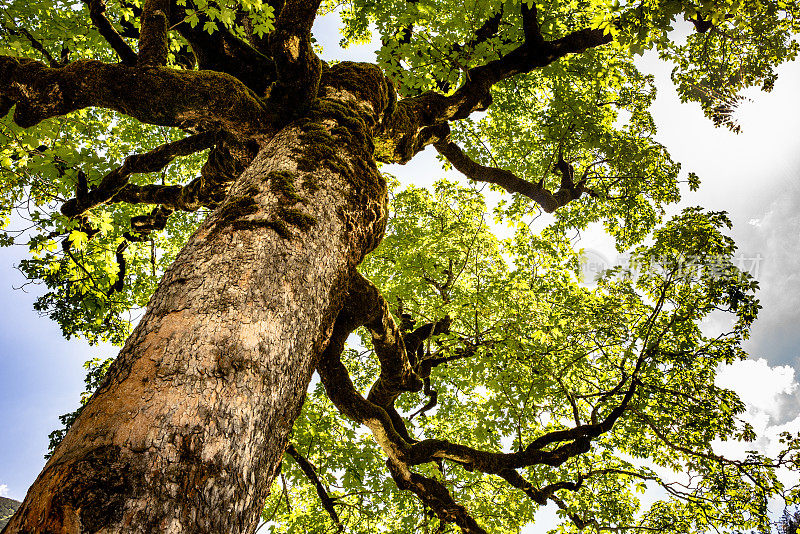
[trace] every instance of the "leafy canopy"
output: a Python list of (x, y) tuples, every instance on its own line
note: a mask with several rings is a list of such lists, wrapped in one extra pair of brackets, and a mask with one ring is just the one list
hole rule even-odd
[[(530, 461), (495, 471), (440, 451), (414, 469), (440, 484), (489, 532), (517, 532), (550, 502), (563, 520), (556, 532), (644, 529), (662, 532), (769, 531), (768, 500), (780, 495), (796, 501), (776, 476), (777, 467), (798, 465), (796, 437), (785, 436), (787, 451), (779, 458), (724, 459), (713, 451), (715, 440), (754, 440), (754, 430), (740, 418), (745, 407), (735, 393), (715, 386), (716, 369), (746, 356), (740, 346), (757, 314), (756, 281), (733, 265), (734, 245), (725, 233), (730, 224), (725, 214), (690, 208), (664, 223), (665, 206), (680, 200), (681, 168), (655, 139), (656, 127), (648, 110), (656, 94), (653, 78), (639, 71), (632, 58), (650, 48), (674, 64), (673, 79), (683, 100), (695, 101), (714, 123), (737, 129), (733, 114), (742, 88), (755, 85), (771, 90), (776, 66), (797, 54), (798, 3), (779, 0), (676, 1), (556, 0), (542, 2), (421, 0), (357, 0), (345, 5), (325, 1), (319, 12), (338, 10), (344, 45), (380, 41), (377, 60), (403, 100), (431, 91), (451, 96), (474, 79), (475, 69), (511, 57), (522, 42), (557, 41), (582, 28), (601, 29), (605, 43), (495, 82), (487, 110), (450, 123), (450, 145), (437, 145), (445, 164), (462, 170), (467, 162), (509, 172), (544, 195), (505, 194), (491, 214), (476, 186), (439, 181), (429, 188), (394, 185), (387, 237), (359, 270), (379, 288), (407, 337), (429, 326), (414, 356), (428, 368), (423, 392), (401, 394), (395, 406), (412, 440), (455, 443), (471, 450), (523, 455), (544, 436), (565, 436), (538, 447), (547, 454), (565, 450), (563, 461)], [(181, 129), (148, 125), (114, 111), (91, 106), (23, 129), (7, 116), (0, 123), (0, 217), (6, 228), (1, 244), (26, 243), (32, 253), (20, 269), (47, 288), (35, 308), (60, 324), (65, 336), (122, 344), (166, 267), (213, 203), (164, 215), (161, 225), (152, 205), (111, 199), (71, 218), (58, 210), (81, 189), (97, 189), (125, 158), (183, 138)], [(292, 435), (292, 447), (263, 513), (274, 532), (447, 532), (455, 529), (439, 511), (398, 487), (385, 471), (382, 450), (364, 427), (339, 415), (321, 383), (315, 382)], [(0, 54), (40, 59), (56, 66), (84, 58), (116, 63), (117, 57), (88, 14), (95, 2), (9, 0), (0, 14)], [(198, 33), (228, 35), (257, 44), (275, 31), (276, 2), (182, 0), (168, 42), (167, 66), (177, 70), (196, 70)], [(598, 222), (631, 257), (631, 265), (606, 272), (595, 286), (580, 278), (582, 251), (573, 249), (572, 233)], [(382, 370), (370, 335), (361, 329), (342, 358), (358, 391), (366, 392)], [(196, 151), (156, 171), (130, 175), (132, 185), (185, 186), (210, 160), (208, 151)], [(131, 46), (139, 33), (142, 4), (136, 0), (107, 1), (104, 15)], [(91, 362), (88, 389), (95, 388), (107, 364)], [(712, 332), (703, 321), (723, 318), (724, 329)], [(641, 508), (645, 491), (658, 497), (652, 505)], [(488, 179), (496, 191), (509, 190), (506, 182)], [(695, 190), (699, 179), (689, 174), (688, 187)]]

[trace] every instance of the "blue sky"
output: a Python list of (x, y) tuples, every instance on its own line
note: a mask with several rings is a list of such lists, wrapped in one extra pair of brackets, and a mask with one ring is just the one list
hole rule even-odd
[(85, 360), (102, 355), (112, 356), (116, 351), (111, 347), (89, 347), (85, 342), (64, 340), (57, 325), (33, 311), (33, 303), (38, 288), (26, 288), (28, 292), (12, 289), (22, 285), (26, 279), (12, 266), (25, 256), (26, 247), (0, 248), (0, 358), (0, 429), (0, 496), (6, 496), (20, 500), (43, 466), (49, 432), (60, 427), (58, 415), (74, 410), (77, 405), (85, 373), (81, 365)]
[[(749, 93), (753, 101), (744, 103), (736, 114), (744, 130), (738, 135), (713, 127), (696, 106), (680, 104), (668, 81), (669, 67), (646, 55), (640, 63), (642, 68), (656, 74), (660, 93), (653, 111), (660, 131), (658, 137), (685, 170), (697, 173), (703, 181), (700, 192), (686, 194), (680, 206), (695, 205), (730, 211), (734, 224), (733, 234), (744, 255), (761, 258), (758, 268), (763, 309), (748, 346), (752, 359), (722, 373), (722, 382), (738, 389), (749, 407), (748, 416), (765, 437), (758, 444), (768, 451), (775, 447), (774, 438), (781, 429), (800, 431), (797, 371), (800, 367), (800, 230), (800, 156), (797, 133), (800, 116), (800, 65), (796, 62), (782, 67), (773, 93)], [(91, 347), (80, 341), (64, 341), (56, 324), (37, 315), (31, 307), (38, 288), (28, 288), (28, 292), (13, 289), (26, 281), (13, 267), (25, 254), (25, 247), (0, 249), (0, 424), (0, 495), (20, 499), (43, 466), (49, 431), (59, 427), (58, 415), (75, 409), (83, 384), (83, 361), (96, 357), (107, 357), (117, 352), (111, 347)], [(429, 183), (443, 175), (430, 148), (410, 165), (386, 169), (407, 182)], [(342, 59), (370, 59), (371, 45), (342, 53), (337, 46), (336, 20), (329, 17), (316, 24), (316, 34), (326, 48), (326, 56)], [(582, 245), (613, 258), (608, 241), (598, 231), (586, 232)]]

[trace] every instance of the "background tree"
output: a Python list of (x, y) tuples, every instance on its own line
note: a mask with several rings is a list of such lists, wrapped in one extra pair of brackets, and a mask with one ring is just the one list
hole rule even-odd
[(796, 534), (800, 525), (800, 512), (796, 511), (792, 512), (788, 510), (784, 510), (783, 514), (778, 524), (778, 530), (780, 534)]
[[(756, 84), (771, 88), (774, 66), (795, 56), (796, 5), (784, 3), (521, 3), (355, 2), (343, 12), (345, 41), (366, 40), (373, 23), (383, 42), (377, 65), (319, 62), (310, 30), (320, 2), (175, 3), (164, 0), (107, 4), (91, 0), (82, 5), (13, 3), (4, 13), (0, 89), (5, 145), (1, 156), (5, 211), (24, 206), (34, 227), (25, 235), (35, 256), (21, 267), (50, 288), (36, 306), (60, 323), (66, 334), (122, 342), (128, 334), (130, 309), (148, 310), (57, 448), (11, 524), (8, 531), (252, 531), (261, 510), (282, 529), (412, 530), (516, 531), (550, 500), (567, 519), (561, 530), (637, 529), (692, 532), (718, 528), (768, 529), (767, 500), (785, 492), (774, 470), (796, 462), (792, 436), (779, 458), (724, 459), (713, 452), (713, 439), (754, 439), (736, 395), (713, 385), (717, 365), (745, 356), (739, 346), (756, 314), (755, 282), (734, 267), (724, 214), (691, 209), (657, 229), (666, 204), (678, 200), (678, 167), (653, 137), (653, 82), (632, 64), (631, 54), (653, 46), (677, 66), (673, 76), (684, 98), (698, 101), (710, 119), (730, 127), (739, 89)], [(515, 230), (503, 241), (488, 231), (484, 202), (473, 190), (442, 182), (429, 192), (413, 188), (395, 194), (387, 237), (357, 273), (354, 268), (381, 242), (387, 222), (387, 187), (374, 162), (406, 162), (431, 143), (447, 162), (470, 178), (514, 194), (494, 214)], [(579, 256), (570, 246), (569, 234), (600, 220), (622, 249), (634, 247), (635, 269), (617, 269), (591, 291), (575, 281)], [(649, 485), (662, 487), (667, 497), (639, 515), (636, 491)], [(712, 313), (730, 313), (730, 330), (706, 333), (699, 324)], [(295, 423), (279, 490), (265, 501)], [(538, 211), (555, 212), (554, 223), (535, 233), (528, 223)], [(362, 326), (363, 353), (343, 350), (346, 338)], [(672, 23), (691, 22), (692, 35), (672, 41)], [(300, 411), (315, 366), (321, 380)]]

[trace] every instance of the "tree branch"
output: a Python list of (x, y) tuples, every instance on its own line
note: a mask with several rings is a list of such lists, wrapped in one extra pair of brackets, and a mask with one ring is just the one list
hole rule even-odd
[(358, 297), (353, 303), (349, 296), (335, 323), (333, 333), (326, 349), (320, 359), (317, 369), (328, 396), (341, 412), (355, 421), (367, 426), (388, 457), (387, 465), (398, 488), (412, 491), (445, 522), (453, 522), (459, 525), (464, 532), (475, 534), (485, 534), (484, 530), (472, 519), (464, 508), (456, 503), (445, 486), (435, 480), (420, 475), (411, 471), (408, 466), (407, 458), (411, 447), (397, 432), (386, 410), (364, 399), (356, 390), (340, 358), (347, 336), (358, 327), (366, 323), (370, 314), (358, 305)]
[(611, 36), (598, 29), (583, 29), (553, 41), (545, 41), (532, 45), (527, 42), (500, 58), (481, 66), (469, 69), (465, 82), (451, 97), (444, 97), (433, 118), (436, 122), (466, 118), (474, 111), (485, 110), (491, 102), (490, 90), (493, 85), (512, 76), (544, 67), (569, 54), (582, 53), (588, 49), (611, 42)]
[(594, 519), (585, 520), (576, 514), (574, 513), (570, 513), (567, 505), (560, 499), (551, 495), (550, 499), (562, 510), (566, 512), (568, 517), (578, 529), (580, 531), (584, 530), (588, 526), (594, 526), (599, 533), (599, 523)]
[(26, 28), (20, 27), (9, 27), (3, 24), (0, 26), (7, 32), (12, 35), (22, 35), (29, 41), (33, 49), (41, 53), (45, 58), (50, 66), (54, 68), (58, 68), (62, 65), (56, 60), (53, 57), (40, 41), (35, 38)]
[(89, 9), (90, 19), (100, 34), (108, 43), (121, 59), (122, 63), (128, 66), (134, 66), (137, 61), (137, 55), (133, 50), (116, 30), (105, 15), (106, 5), (104, 0), (83, 0)]
[[(164, 229), (168, 221), (168, 217), (172, 214), (172, 210), (157, 205), (149, 214), (132, 217), (130, 222), (132, 231), (141, 235), (145, 235), (153, 231), (159, 231)], [(126, 238), (132, 241), (142, 240), (126, 235)]]
[(117, 278), (116, 280), (109, 290), (107, 294), (109, 297), (115, 293), (123, 291), (126, 272), (126, 261), (124, 253), (128, 246), (128, 240), (123, 240), (117, 247), (115, 253), (115, 258), (118, 268)]
[(314, 52), (311, 43), (311, 29), (321, 0), (289, 0), (284, 3), (275, 22), (275, 28), (269, 37), (269, 46), (270, 54), (276, 65), (277, 80), (271, 89), (269, 97), (289, 118), (307, 110), (317, 95), (322, 69), (321, 63)]
[(168, 31), (170, 16), (170, 0), (144, 0), (140, 19), (139, 52), (137, 62), (137, 66), (166, 66), (169, 45), (168, 38)]
[(557, 491), (561, 489), (567, 489), (575, 491), (582, 485), (583, 477), (579, 477), (578, 482), (570, 482), (566, 481), (548, 485), (543, 488), (536, 488), (516, 471), (511, 469), (500, 471), (499, 476), (505, 480), (514, 487), (521, 490), (532, 500), (538, 504), (543, 506), (547, 504), (547, 500)]
[(448, 489), (437, 480), (420, 475), (408, 469), (404, 463), (395, 461), (391, 458), (386, 462), (390, 472), (399, 489), (411, 491), (419, 497), (437, 516), (444, 523), (453, 523), (459, 526), (464, 534), (486, 534), (485, 530), (473, 519), (465, 508), (453, 499)]
[[(359, 326), (365, 326), (371, 334), (376, 354), (381, 364), (381, 372), (365, 400), (350, 384), (353, 394), (342, 400), (352, 407), (346, 414), (355, 420), (362, 422), (355, 413), (370, 414), (391, 427), (388, 431), (397, 437), (398, 447), (414, 440), (409, 434), (401, 417), (394, 408), (394, 402), (401, 393), (407, 391), (420, 391), (423, 386), (422, 380), (416, 375), (406, 353), (405, 344), (386, 303), (376, 287), (356, 271), (351, 277), (346, 308), (341, 314), (340, 324), (346, 317), (349, 322), (340, 326), (344, 333), (352, 322), (352, 327), (340, 340), (336, 337), (338, 330), (334, 330), (334, 335), (330, 344), (337, 350), (343, 350), (346, 337)], [(342, 364), (330, 368), (342, 379), (350, 379)]]
[(212, 198), (200, 192), (204, 182), (203, 177), (198, 177), (185, 186), (173, 185), (168, 186), (151, 184), (141, 186), (130, 184), (125, 185), (109, 202), (122, 202), (133, 204), (156, 204), (174, 211), (195, 211), (202, 207), (215, 208), (219, 202), (216, 198)]
[(545, 41), (540, 29), (537, 12), (536, 3), (532, 2), (530, 8), (524, 0), (521, 5), (521, 11), (523, 31), (526, 45), (535, 48), (543, 45)]
[(166, 209), (184, 211), (195, 211), (202, 207), (214, 208), (224, 201), (230, 186), (252, 160), (258, 149), (257, 143), (239, 143), (230, 138), (222, 138), (218, 136), (217, 143), (212, 146), (207, 159), (201, 170), (201, 175), (183, 186), (149, 184), (140, 186), (128, 183), (111, 198), (110, 202), (124, 202), (132, 204), (157, 204)]
[(423, 384), (421, 378), (415, 373), (406, 351), (406, 344), (389, 309), (389, 305), (374, 285), (357, 272), (351, 279), (350, 293), (351, 303), (356, 303), (364, 309), (372, 309), (371, 316), (363, 325), (371, 334), (374, 349), (381, 365), (380, 375), (370, 390), (366, 400), (384, 408), (391, 407), (400, 393), (421, 391)]
[(334, 503), (325, 487), (322, 483), (317, 475), (316, 470), (311, 462), (297, 451), (293, 444), (289, 443), (286, 452), (292, 457), (315, 488), (322, 504), (336, 526), (339, 532), (344, 532), (343, 528), (337, 513), (334, 507)]
[(369, 318), (369, 314), (350, 304), (348, 296), (344, 306), (337, 317), (328, 346), (320, 358), (317, 369), (328, 396), (340, 412), (349, 418), (370, 428), (378, 443), (390, 457), (405, 458), (412, 448), (396, 431), (388, 414), (384, 409), (366, 400), (356, 389), (341, 359), (347, 337), (357, 328), (365, 323)]
[[(499, 474), (507, 470), (539, 464), (543, 465), (558, 466), (573, 457), (588, 451), (592, 440), (609, 431), (625, 410), (635, 392), (636, 380), (632, 379), (631, 384), (620, 404), (612, 410), (604, 420), (596, 424), (585, 424), (569, 429), (550, 432), (536, 439), (523, 450), (513, 453), (495, 453), (477, 450), (469, 447), (448, 442), (444, 440), (428, 439), (413, 445), (410, 454), (409, 465), (431, 462), (436, 458), (447, 459), (463, 465), (468, 469), (475, 469), (484, 473)], [(542, 450), (547, 446), (556, 443), (565, 443), (551, 450)]]
[(386, 143), (393, 145), (392, 153), (381, 154), (381, 161), (406, 163), (427, 144), (433, 143), (444, 138), (444, 134), (428, 135), (427, 139), (420, 138), (427, 128), (438, 128), (448, 121), (464, 119), (474, 112), (486, 110), (492, 101), (490, 90), (497, 83), (514, 76), (544, 67), (569, 54), (582, 53), (589, 49), (611, 42), (612, 37), (599, 29), (582, 29), (555, 40), (538, 42), (531, 12), (526, 16), (529, 40), (507, 54), (486, 64), (468, 70), (463, 84), (450, 97), (434, 92), (428, 92), (418, 96), (401, 100), (392, 116), (387, 122), (385, 128)]
[[(457, 43), (453, 43), (441, 54), (444, 59), (453, 53), (458, 54), (464, 49), (471, 50), (478, 45), (487, 41), (498, 33), (501, 20), (502, 20), (504, 7), (501, 5), (499, 11), (483, 22), (483, 24), (474, 32), (474, 36), (468, 41), (463, 44)], [(398, 44), (407, 44), (411, 41), (414, 29), (413, 24), (411, 24), (400, 30)], [(437, 87), (440, 91), (445, 93), (450, 91), (451, 87), (448, 82), (433, 75)], [(396, 58), (398, 68), (400, 68), (400, 62), (404, 59), (401, 55)], [(451, 64), (450, 69), (450, 73), (454, 69), (461, 68), (456, 64)], [(410, 3), (416, 3), (416, 0), (406, 0)], [(418, 57), (423, 55), (419, 52), (417, 52)]]
[(0, 55), (0, 116), (5, 116), (15, 103), (14, 121), (21, 127), (31, 127), (45, 119), (92, 106), (107, 108), (129, 115), (144, 123), (198, 130), (222, 129), (243, 137), (269, 129), (274, 116), (267, 112), (265, 105), (254, 93), (233, 77), (222, 73), (203, 71), (183, 71), (161, 68), (144, 70), (90, 60), (77, 61), (60, 68), (49, 68), (35, 60)]
[(519, 193), (535, 201), (545, 212), (550, 213), (572, 201), (581, 197), (583, 192), (596, 197), (594, 192), (585, 186), (585, 180), (581, 180), (576, 184), (573, 180), (574, 168), (560, 157), (557, 168), (562, 174), (561, 188), (554, 193), (543, 186), (543, 182), (532, 183), (522, 179), (509, 171), (481, 165), (470, 158), (452, 141), (446, 139), (435, 143), (434, 147), (443, 156), (460, 172), (473, 180), (495, 184), (512, 193)]
[[(122, 166), (107, 174), (97, 187), (83, 193), (79, 190), (75, 198), (69, 200), (62, 205), (61, 211), (65, 216), (73, 218), (96, 206), (112, 200), (127, 187), (130, 175), (137, 173), (148, 173), (160, 171), (170, 163), (175, 157), (189, 155), (213, 146), (217, 142), (218, 132), (211, 131), (190, 136), (180, 140), (162, 145), (146, 153), (128, 156)], [(126, 202), (132, 202), (136, 190), (140, 196), (149, 196), (143, 191), (152, 191), (148, 195), (165, 197), (166, 202), (151, 202), (162, 204), (171, 203), (174, 207), (178, 202), (170, 202), (166, 199), (174, 197), (176, 193), (166, 194), (166, 191), (179, 191), (184, 188), (177, 186), (156, 186), (152, 188), (132, 186), (131, 190), (126, 195)], [(138, 202), (147, 202), (145, 199)]]
[[(354, 387), (347, 371), (340, 359), (347, 336), (358, 327), (375, 318), (365, 305), (357, 283), (348, 294), (345, 304), (336, 321), (330, 341), (318, 364), (317, 369), (329, 397), (342, 413), (359, 423), (366, 425), (389, 458), (388, 465), (399, 488), (412, 491), (437, 513), (441, 520), (456, 523), (466, 532), (484, 532), (461, 506), (454, 502), (444, 486), (410, 471), (411, 466), (443, 459), (455, 462), (466, 468), (513, 478), (509, 471), (522, 467), (538, 464), (557, 466), (578, 455), (588, 451), (593, 439), (609, 431), (622, 414), (633, 397), (637, 384), (635, 371), (623, 400), (601, 422), (548, 433), (538, 438), (525, 449), (514, 453), (497, 453), (482, 451), (443, 440), (429, 439), (411, 445), (398, 431), (387, 410), (363, 398)], [(544, 450), (544, 446), (563, 443), (551, 450)], [(553, 486), (552, 491), (556, 491), (561, 486)], [(644, 358), (640, 357), (637, 371)]]

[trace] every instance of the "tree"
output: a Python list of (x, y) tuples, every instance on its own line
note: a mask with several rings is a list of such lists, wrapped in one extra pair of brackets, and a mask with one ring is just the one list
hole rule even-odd
[[(725, 214), (691, 209), (661, 225), (665, 205), (678, 199), (679, 167), (653, 138), (653, 79), (638, 72), (631, 55), (651, 47), (676, 65), (673, 77), (684, 99), (697, 101), (714, 122), (736, 129), (732, 116), (741, 88), (774, 83), (774, 66), (796, 56), (797, 4), (782, 2), (499, 2), (355, 2), (342, 12), (345, 41), (358, 43), (377, 31), (383, 43), (376, 64), (319, 61), (311, 31), (315, 17), (335, 6), (307, 0), (219, 2), (156, 1), (13, 2), (3, 15), (0, 72), (4, 213), (24, 206), (34, 230), (4, 240), (29, 239), (33, 256), (21, 269), (49, 288), (36, 307), (59, 322), (65, 334), (125, 343), (109, 369), (92, 367), (89, 384), (104, 378), (73, 421), (5, 532), (253, 532), (262, 512), (283, 530), (413, 531), (516, 531), (550, 501), (567, 520), (562, 531), (622, 529), (699, 532), (713, 528), (768, 529), (767, 500), (785, 492), (775, 470), (797, 464), (797, 439), (786, 435), (786, 451), (777, 458), (726, 459), (713, 452), (714, 439), (755, 439), (737, 395), (714, 385), (716, 366), (745, 356), (740, 346), (758, 310), (755, 281), (735, 267)], [(513, 237), (501, 241), (488, 229), (483, 201), (474, 190), (441, 181), (432, 191), (410, 188), (392, 194), (377, 162), (407, 163), (428, 145), (468, 178), (513, 194), (494, 214), (515, 229)], [(621, 249), (633, 249), (633, 265), (609, 272), (592, 291), (575, 280), (579, 257), (568, 236), (594, 222), (602, 222)], [(660, 486), (667, 496), (640, 516), (635, 491)], [(727, 331), (706, 333), (700, 321), (717, 312), (731, 317)], [(554, 213), (553, 223), (534, 233), (529, 219), (540, 211)], [(360, 327), (363, 353), (344, 349), (347, 338)], [(672, 24), (690, 21), (691, 36), (673, 40)], [(130, 310), (147, 308), (129, 337)], [(314, 369), (321, 381), (305, 399)]]
[(788, 509), (783, 512), (781, 519), (778, 524), (778, 530), (780, 534), (796, 534), (800, 525), (800, 513), (796, 511), (791, 514)]

